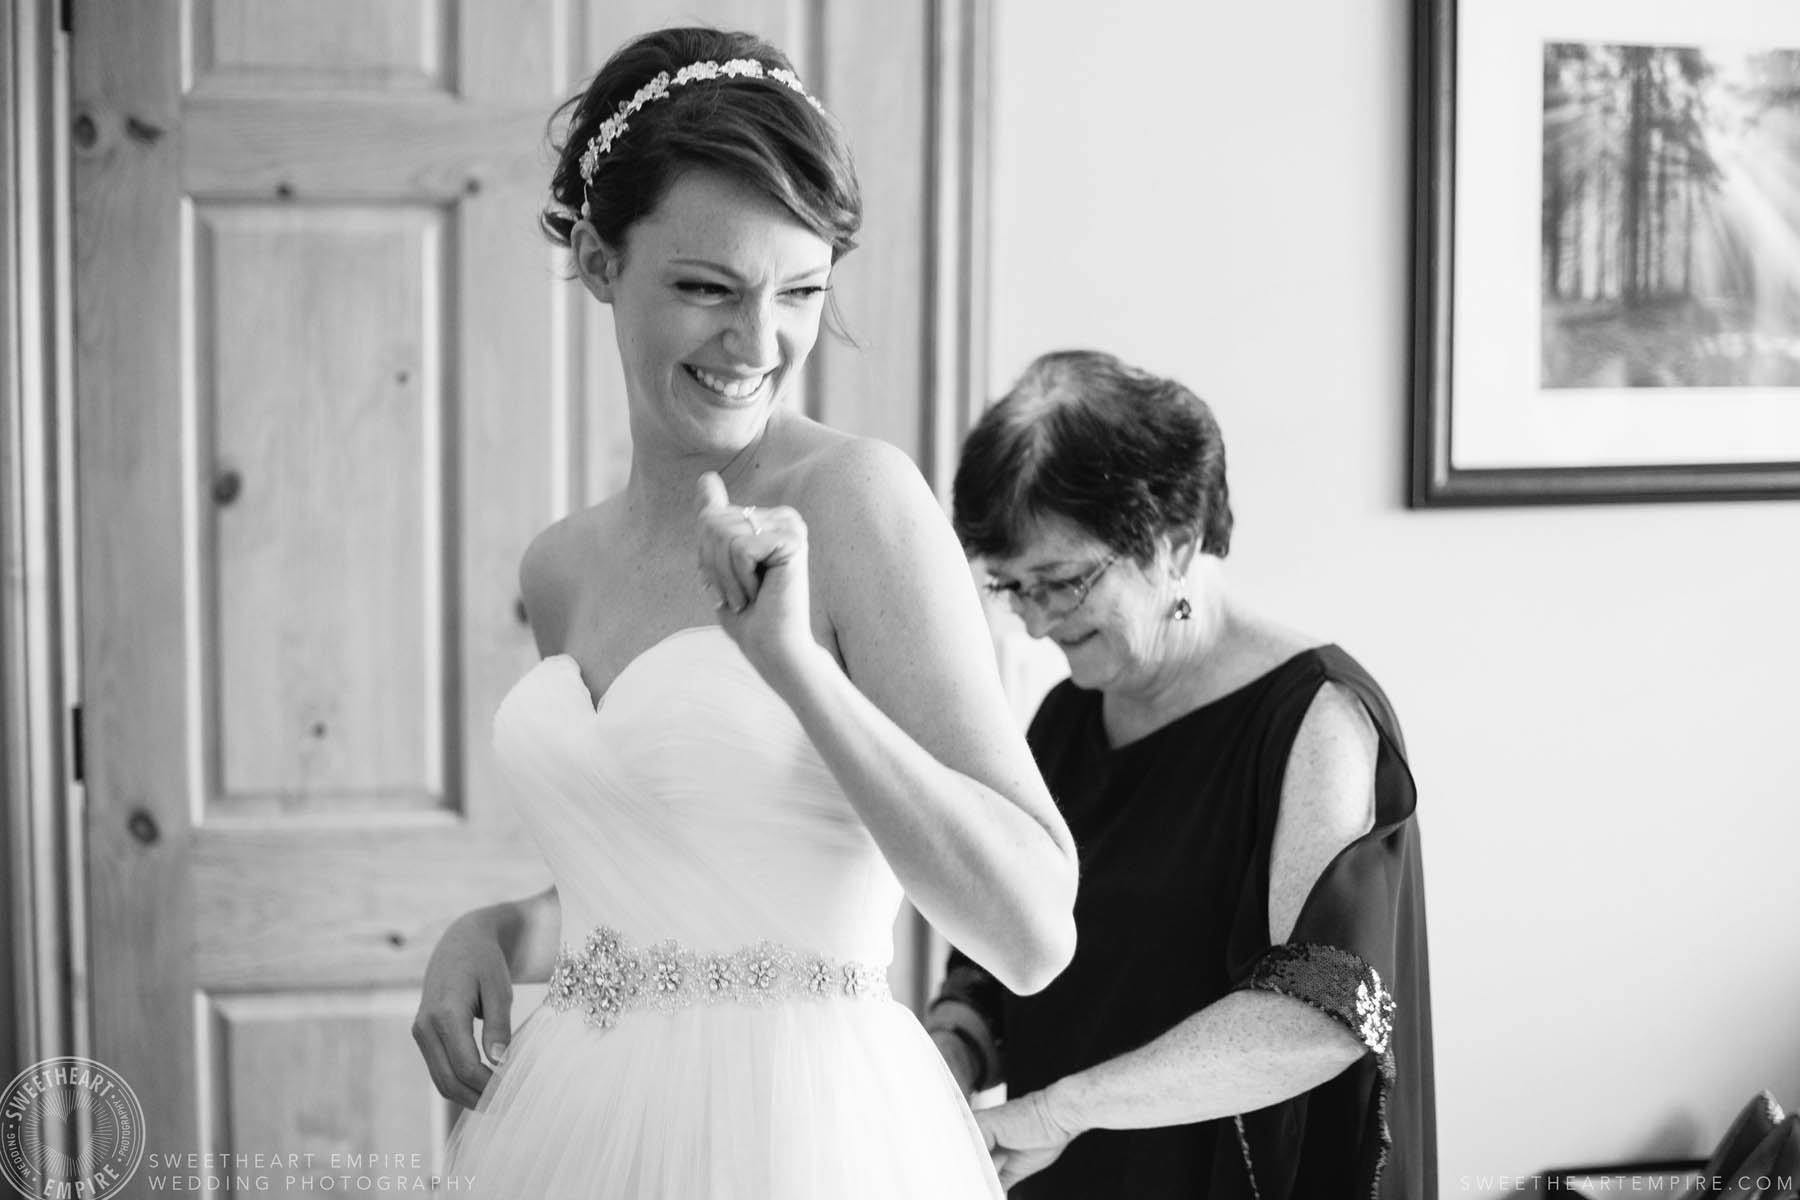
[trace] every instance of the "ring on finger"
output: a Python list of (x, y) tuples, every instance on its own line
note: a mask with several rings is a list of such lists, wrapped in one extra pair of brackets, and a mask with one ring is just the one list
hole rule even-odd
[(760, 526), (755, 516), (754, 509), (752, 506), (744, 506), (741, 511), (743, 516), (749, 524), (753, 535), (760, 535)]

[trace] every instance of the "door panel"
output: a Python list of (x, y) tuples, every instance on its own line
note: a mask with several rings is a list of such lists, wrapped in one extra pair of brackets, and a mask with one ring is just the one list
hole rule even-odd
[(192, 92), (203, 93), (240, 86), (255, 91), (275, 85), (285, 92), (312, 90), (334, 93), (350, 91), (454, 91), (457, 76), (458, 48), (456, 6), (449, 0), (260, 0), (250, 5), (238, 0), (195, 0), (192, 20), (185, 32), (193, 77)]
[(203, 1020), (201, 1092), (217, 1145), (267, 1154), (315, 1156), (237, 1175), (267, 1176), (274, 1194), (295, 1194), (332, 1187), (346, 1171), (329, 1165), (373, 1152), (387, 1156), (387, 1163), (422, 1164), (424, 1170), (350, 1170), (350, 1175), (439, 1175), (449, 1116), (423, 1072), (409, 1031), (418, 996), (413, 988), (345, 991), (315, 990), (215, 996), (207, 1002)]
[(218, 779), (205, 793), (222, 814), (413, 810), (446, 806), (444, 697), (450, 686), (442, 619), (447, 607), (445, 536), (455, 510), (445, 490), (443, 323), (447, 213), (431, 206), (197, 205), (195, 313), (203, 338), (195, 395), (216, 406), (196, 417), (210, 437), (211, 494), (201, 532), (201, 560), (212, 584), (200, 625), (215, 654), (209, 739), (219, 748)]

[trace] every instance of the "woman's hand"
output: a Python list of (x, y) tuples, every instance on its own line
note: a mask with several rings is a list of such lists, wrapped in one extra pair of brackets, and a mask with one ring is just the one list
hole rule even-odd
[(992, 1108), (978, 1110), (974, 1115), (989, 1150), (1003, 1189), (1007, 1189), (1054, 1163), (1080, 1131), (1068, 1128), (1054, 1111), (1046, 1088)]
[(699, 480), (696, 540), (702, 582), (717, 596), (722, 625), (766, 679), (771, 678), (791, 664), (800, 653), (816, 649), (811, 626), (806, 525), (796, 510), (785, 506), (759, 507), (733, 505), (718, 473), (708, 472)]
[(510, 1012), (513, 988), (506, 955), (491, 928), (470, 914), (452, 923), (432, 953), (425, 974), (420, 1007), (412, 1029), (435, 1086), (443, 1096), (469, 1109), (475, 1106), (493, 1073), (483, 1062), (474, 1039), (473, 1022), (479, 1017), (491, 1061), (502, 1062), (510, 1036)]

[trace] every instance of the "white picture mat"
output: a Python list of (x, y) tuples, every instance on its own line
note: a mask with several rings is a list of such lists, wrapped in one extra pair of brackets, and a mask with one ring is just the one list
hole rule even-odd
[(1451, 460), (1456, 469), (1800, 462), (1800, 389), (1706, 388), (1543, 389), (1540, 384), (1542, 101), (1543, 46), (1549, 41), (1800, 50), (1800, 2), (1778, 0), (1460, 0), (1457, 9)]

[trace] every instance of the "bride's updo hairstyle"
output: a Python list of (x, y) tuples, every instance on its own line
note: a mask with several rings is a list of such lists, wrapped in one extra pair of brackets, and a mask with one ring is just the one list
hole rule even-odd
[[(703, 28), (669, 28), (646, 34), (626, 44), (607, 61), (585, 90), (562, 105), (552, 119), (552, 127), (567, 114), (569, 122), (551, 183), (551, 201), (540, 222), (550, 239), (567, 246), (572, 228), (585, 214), (606, 244), (622, 248), (632, 224), (652, 212), (681, 173), (698, 168), (719, 171), (770, 196), (832, 247), (834, 263), (852, 248), (862, 218), (862, 200), (849, 151), (836, 121), (807, 94), (783, 53), (751, 34)], [(583, 181), (583, 157), (588, 159), (592, 177)]]

